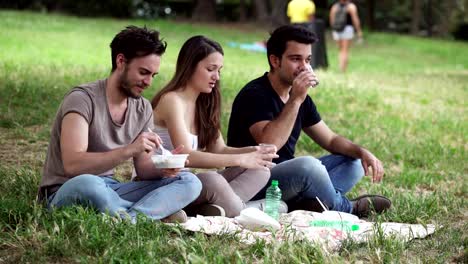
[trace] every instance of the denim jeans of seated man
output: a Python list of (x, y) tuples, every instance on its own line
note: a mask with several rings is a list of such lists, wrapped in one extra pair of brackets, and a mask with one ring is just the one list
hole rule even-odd
[(360, 160), (341, 155), (336, 155), (332, 154), (317, 158), (307, 156), (295, 158), (278, 164), (271, 169), (270, 183), (265, 186), (252, 200), (256, 200), (265, 198), (265, 193), (272, 180), (278, 180), (280, 188), (282, 192), (282, 200), (288, 203), (289, 205), (295, 201), (304, 200), (316, 201), (315, 197), (317, 197), (331, 210), (352, 213), (352, 204), (345, 196), (361, 179), (364, 175), (364, 171)]
[(56, 193), (48, 197), (48, 208), (56, 208), (78, 204), (94, 207), (101, 212), (125, 218), (128, 216), (133, 223), (136, 219), (137, 213), (141, 213), (152, 219), (157, 220), (162, 219), (180, 210), (198, 197), (201, 190), (201, 183), (195, 175), (189, 172), (181, 172), (176, 177), (170, 178), (162, 178), (157, 180), (128, 182), (122, 183), (111, 177), (107, 177), (85, 174), (74, 177), (63, 184)]

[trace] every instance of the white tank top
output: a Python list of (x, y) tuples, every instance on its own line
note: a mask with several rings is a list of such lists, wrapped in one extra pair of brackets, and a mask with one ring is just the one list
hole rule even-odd
[[(159, 135), (163, 142), (163, 147), (170, 151), (174, 149), (169, 133), (167, 128), (160, 126), (159, 126), (155, 124), (154, 127), (154, 132)], [(192, 150), (197, 150), (198, 148), (198, 136), (190, 133), (189, 134), (191, 142), (191, 146)], [(156, 152), (157, 154), (161, 154), (161, 150), (157, 148)]]

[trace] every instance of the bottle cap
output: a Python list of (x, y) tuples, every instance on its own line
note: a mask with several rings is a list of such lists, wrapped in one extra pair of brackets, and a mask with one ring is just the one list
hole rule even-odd
[(278, 181), (276, 180), (272, 180), (272, 181), (271, 185), (274, 186), (278, 186)]

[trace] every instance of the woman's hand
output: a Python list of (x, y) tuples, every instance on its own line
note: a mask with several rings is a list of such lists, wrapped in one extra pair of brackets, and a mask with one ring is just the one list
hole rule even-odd
[(163, 177), (172, 178), (177, 176), (181, 170), (182, 169), (179, 168), (175, 169), (160, 169), (163, 176)]
[(276, 164), (271, 161), (279, 156), (276, 153), (276, 146), (272, 145), (261, 145), (263, 146), (257, 146), (253, 147), (254, 151), (247, 153), (239, 154), (240, 157), (239, 166), (244, 168), (261, 169), (267, 169), (271, 168)]

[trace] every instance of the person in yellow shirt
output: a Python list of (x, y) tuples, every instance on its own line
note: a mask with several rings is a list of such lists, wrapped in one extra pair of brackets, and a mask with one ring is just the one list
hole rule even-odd
[(300, 25), (304, 27), (313, 32), (316, 36), (318, 40), (312, 47), (312, 58), (310, 63), (313, 68), (321, 68), (319, 67), (328, 68), (328, 61), (326, 52), (325, 35), (325, 25), (323, 20), (315, 17), (316, 7), (313, 1), (309, 0), (292, 0), (288, 3), (287, 10), (287, 15), (290, 19), (290, 23)]
[(310, 22), (314, 20), (315, 10), (315, 5), (313, 1), (309, 0), (293, 0), (289, 2), (287, 10), (287, 15), (290, 19), (290, 24), (297, 23), (305, 23)]

